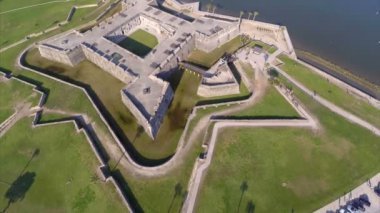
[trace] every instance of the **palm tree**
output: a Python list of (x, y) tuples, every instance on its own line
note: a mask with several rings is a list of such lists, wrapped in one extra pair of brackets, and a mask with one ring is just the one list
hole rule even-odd
[(255, 11), (254, 10), (253, 19), (254, 21), (256, 17), (257, 16), (259, 15), (259, 12)]
[(208, 12), (212, 11), (211, 10), (212, 5), (213, 4), (209, 3), (206, 5), (207, 11)]
[(250, 12), (248, 14), (248, 21), (250, 18), (253, 14), (254, 13)]
[(217, 6), (215, 5), (212, 6), (212, 10), (213, 12), (211, 13), (215, 13), (215, 11), (217, 8)]
[(244, 11), (240, 11), (240, 18), (239, 16), (240, 20), (244, 14)]

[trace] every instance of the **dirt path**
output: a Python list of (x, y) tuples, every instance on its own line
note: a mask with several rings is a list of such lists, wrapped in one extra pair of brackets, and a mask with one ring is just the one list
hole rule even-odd
[(0, 138), (9, 130), (21, 119), (30, 115), (35, 112), (31, 109), (31, 103), (27, 102), (27, 103), (24, 102), (19, 104), (15, 107), (15, 113), (13, 114), (7, 119), (2, 123), (0, 125)]

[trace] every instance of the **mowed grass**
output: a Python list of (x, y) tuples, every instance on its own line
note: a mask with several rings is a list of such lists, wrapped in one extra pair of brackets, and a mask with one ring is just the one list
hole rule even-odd
[[(11, 44), (21, 39), (30, 34), (39, 32), (56, 25), (60, 22), (65, 20), (72, 6), (76, 5), (91, 4), (97, 3), (97, 0), (77, 0), (73, 1), (52, 3), (24, 9), (8, 13), (0, 14), (0, 35), (0, 48)], [(19, 0), (4, 0), (0, 2), (0, 12), (3, 12), (22, 7), (49, 2), (45, 0), (33, 0), (29, 1)]]
[(0, 74), (0, 124), (16, 111), (17, 106), (21, 106), (23, 104), (30, 104), (31, 107), (35, 106), (38, 104), (40, 96), (37, 92), (33, 91), (33, 87), (22, 83), (16, 80), (12, 79), (5, 79)]
[(1, 181), (0, 188), (0, 209), (5, 209), (11, 197), (15, 202), (11, 202), (7, 212), (104, 212), (108, 211), (115, 212), (123, 212), (125, 209), (115, 189), (111, 184), (100, 181), (96, 175), (96, 170), (99, 164), (83, 134), (77, 134), (72, 123), (34, 128), (31, 128), (32, 118), (24, 118), (18, 122), (1, 138), (0, 145), (0, 160), (7, 163), (0, 164), (0, 177)]
[(236, 113), (228, 115), (237, 118), (258, 118), (258, 119), (262, 118), (266, 119), (267, 118), (296, 118), (300, 116), (296, 111), (274, 87), (275, 86), (268, 86), (262, 99), (256, 104), (246, 109)]
[(144, 30), (140, 29), (139, 29), (132, 33), (118, 44), (119, 45), (124, 48), (141, 57), (143, 57), (147, 55), (158, 43), (158, 41), (156, 37), (150, 33)]
[(199, 195), (197, 208), (197, 212), (235, 212), (239, 211), (256, 212), (292, 212), (311, 212), (334, 200), (367, 180), (380, 171), (380, 164), (376, 163), (380, 161), (378, 153), (380, 146), (379, 138), (367, 130), (351, 123), (323, 107), (305, 95), (297, 91), (298, 96), (319, 120), (323, 129), (315, 133), (308, 129), (285, 128), (245, 128), (235, 129), (227, 128), (219, 135), (212, 163), (206, 176)]
[(380, 109), (377, 109), (362, 99), (356, 98), (351, 95), (344, 90), (307, 68), (291, 59), (283, 55), (279, 57), (285, 64), (280, 67), (298, 81), (303, 84), (308, 88), (316, 92), (320, 96), (330, 101), (340, 107), (346, 110), (379, 127), (380, 127)]
[(241, 38), (241, 36), (237, 36), (226, 43), (208, 53), (205, 52), (197, 49), (192, 52), (189, 56), (188, 61), (205, 67), (210, 67), (214, 64), (226, 53), (232, 53), (239, 49), (242, 45)]

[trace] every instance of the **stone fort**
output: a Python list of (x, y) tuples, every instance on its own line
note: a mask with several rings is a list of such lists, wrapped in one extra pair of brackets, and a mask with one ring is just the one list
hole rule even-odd
[[(121, 99), (147, 133), (153, 140), (156, 136), (161, 123), (173, 97), (173, 91), (169, 83), (161, 78), (169, 75), (178, 68), (180, 62), (186, 59), (192, 50), (197, 49), (209, 52), (240, 34), (239, 21), (202, 16), (190, 19), (161, 10), (156, 0), (122, 0), (122, 11), (116, 14), (88, 30), (82, 33), (75, 30), (50, 38), (39, 43), (38, 48), (41, 56), (54, 61), (73, 66), (86, 59), (125, 83), (126, 87), (121, 90)], [(142, 29), (154, 35), (159, 43), (146, 55), (141, 57), (118, 45), (123, 40), (138, 29)], [(211, 85), (220, 85), (218, 81), (219, 77), (202, 80), (203, 85), (198, 93), (207, 93)], [(236, 82), (227, 75), (225, 71), (215, 72), (228, 80), (230, 84)], [(236, 85), (231, 90), (231, 94), (236, 92)], [(218, 65), (222, 71), (224, 65)]]

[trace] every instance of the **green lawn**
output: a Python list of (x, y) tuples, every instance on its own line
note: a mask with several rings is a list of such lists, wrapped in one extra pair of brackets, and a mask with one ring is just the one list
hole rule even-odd
[(380, 110), (375, 108), (365, 101), (360, 99), (356, 98), (349, 94), (344, 90), (332, 83), (305, 67), (291, 59), (283, 55), (279, 57), (285, 64), (280, 67), (290, 75), (310, 89), (316, 91), (318, 95), (330, 101), (340, 107), (358, 116), (379, 127), (380, 127)]
[(147, 55), (158, 43), (158, 41), (156, 37), (148, 32), (144, 30), (140, 29), (138, 29), (123, 40), (119, 43), (118, 44), (122, 47), (128, 50), (141, 57), (143, 57)]
[(220, 47), (215, 49), (208, 53), (205, 52), (200, 50), (194, 50), (189, 56), (188, 61), (205, 67), (210, 67), (215, 63), (226, 53), (232, 53), (239, 49), (242, 45), (240, 36), (237, 36), (221, 46)]
[[(9, 207), (7, 212), (104, 212), (108, 211), (115, 212), (124, 212), (125, 208), (122, 203), (113, 186), (100, 181), (96, 177), (96, 170), (99, 164), (83, 134), (76, 133), (73, 124), (64, 124), (57, 126), (51, 126), (31, 128), (32, 117), (21, 120), (1, 138), (0, 147), (0, 160), (5, 163), (0, 163), (0, 194), (2, 195), (0, 199), (0, 209), (2, 210), (7, 206), (9, 199), (13, 199)], [(10, 184), (14, 184), (12, 188)]]
[(299, 115), (294, 109), (277, 90), (273, 86), (269, 86), (262, 99), (256, 104), (249, 108), (231, 115), (229, 116), (240, 118), (290, 118), (299, 117)]
[[(36, 106), (40, 99), (39, 93), (33, 91), (33, 87), (22, 83), (16, 80), (10, 79), (12, 80), (0, 80), (0, 123), (1, 123), (14, 113), (17, 106), (24, 103), (29, 103), (31, 107)], [(1, 75), (0, 79), (3, 77)]]
[(200, 191), (197, 208), (197, 212), (236, 212), (240, 207), (240, 211), (257, 212), (291, 212), (292, 208), (296, 212), (310, 212), (319, 208), (335, 199), (368, 179), (380, 171), (380, 164), (372, 163), (380, 161), (378, 153), (380, 146), (378, 138), (368, 131), (347, 121), (343, 118), (331, 112), (297, 90), (297, 95), (320, 121), (323, 129), (316, 133), (306, 129), (280, 128), (254, 128), (226, 129), (218, 136), (219, 140), (215, 150), (213, 160)]
[[(4, 14), (0, 14), (0, 21), (1, 19), (0, 29), (0, 48), (11, 44), (19, 40), (32, 33), (36, 33), (58, 24), (58, 22), (65, 20), (72, 6), (75, 5), (92, 4), (98, 2), (95, 0), (73, 0), (75, 1), (61, 2), (48, 4), (24, 9)], [(0, 12), (3, 12), (17, 8), (48, 2), (45, 0), (30, 0), (26, 1), (22, 0), (4, 0), (0, 2)]]

